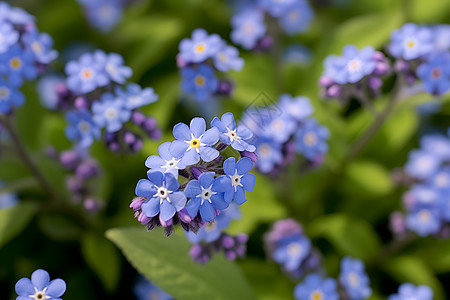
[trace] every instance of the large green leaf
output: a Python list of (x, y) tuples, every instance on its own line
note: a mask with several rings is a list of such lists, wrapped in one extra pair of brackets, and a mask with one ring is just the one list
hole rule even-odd
[(117, 284), (120, 278), (120, 259), (117, 251), (113, 244), (103, 236), (99, 236), (88, 232), (81, 240), (82, 252), (85, 259), (88, 264), (97, 275), (107, 290), (113, 291), (117, 288)]
[(17, 235), (22, 231), (32, 218), (36, 212), (37, 206), (33, 203), (26, 202), (22, 202), (10, 208), (0, 209), (0, 248), (11, 239)]
[(355, 161), (349, 165), (346, 171), (346, 187), (349, 193), (353, 193), (358, 192), (359, 194), (363, 193), (372, 197), (380, 196), (388, 194), (393, 190), (394, 186), (387, 169), (381, 165), (375, 162), (366, 160), (365, 161), (359, 160), (360, 161)]
[(433, 238), (430, 238), (425, 240), (421, 240), (417, 245), (411, 252), (417, 256), (423, 259), (435, 272), (439, 273), (443, 273), (450, 272), (450, 239), (445, 239), (441, 240)]
[(375, 256), (379, 251), (380, 247), (380, 243), (379, 239), (371, 225), (364, 220), (358, 219), (342, 214), (334, 214), (330, 215), (325, 215), (316, 219), (306, 227), (307, 233), (311, 238), (316, 238), (321, 237), (326, 239), (343, 255), (348, 255), (365, 260), (367, 260)]
[(228, 261), (221, 255), (217, 255), (205, 265), (194, 263), (189, 255), (190, 245), (180, 231), (168, 238), (159, 230), (147, 232), (141, 227), (111, 229), (106, 232), (106, 236), (118, 246), (133, 266), (141, 273), (157, 285), (177, 299), (189, 300), (205, 299), (235, 299), (250, 300), (256, 298), (239, 268), (232, 262)]

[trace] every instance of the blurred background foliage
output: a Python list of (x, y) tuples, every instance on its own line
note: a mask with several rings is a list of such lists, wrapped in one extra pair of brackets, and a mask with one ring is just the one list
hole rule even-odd
[[(238, 293), (231, 299), (253, 298), (246, 281), (260, 299), (291, 299), (295, 283), (282, 274), (278, 266), (266, 260), (262, 245), (262, 236), (272, 222), (280, 218), (293, 217), (303, 224), (308, 235), (324, 255), (324, 263), (330, 276), (337, 276), (341, 257), (348, 255), (364, 259), (374, 292), (370, 299), (382, 299), (396, 290), (398, 284), (405, 281), (432, 286), (436, 300), (450, 299), (450, 240), (418, 239), (399, 249), (390, 248), (391, 235), (388, 228), (389, 213), (401, 207), (402, 188), (396, 187), (389, 172), (405, 163), (409, 151), (417, 146), (419, 135), (431, 128), (447, 128), (450, 124), (450, 104), (447, 97), (440, 112), (430, 117), (420, 117), (415, 108), (422, 103), (435, 101), (430, 95), (420, 94), (402, 101), (369, 145), (356, 157), (347, 158), (349, 146), (374, 120), (367, 111), (351, 105), (342, 107), (336, 102), (327, 102), (320, 98), (317, 81), (322, 71), (322, 61), (327, 55), (340, 53), (343, 46), (353, 44), (359, 47), (370, 45), (380, 49), (388, 42), (390, 32), (408, 21), (420, 23), (447, 23), (450, 19), (450, 2), (439, 0), (319, 0), (311, 1), (315, 11), (315, 17), (309, 31), (302, 35), (274, 37), (285, 47), (294, 42), (303, 44), (312, 50), (312, 61), (306, 65), (283, 64), (269, 53), (240, 52), (246, 64), (242, 72), (231, 74), (237, 85), (232, 99), (221, 100), (216, 110), (217, 115), (230, 111), (238, 116), (263, 91), (274, 100), (282, 93), (308, 96), (314, 106), (317, 119), (331, 130), (330, 151), (323, 165), (309, 173), (300, 175), (295, 167), (289, 168), (278, 181), (258, 174), (256, 188), (242, 207), (243, 219), (233, 222), (230, 233), (245, 232), (250, 235), (247, 259), (230, 264), (219, 256), (204, 268), (192, 263), (187, 253), (188, 246), (180, 229), (171, 238), (165, 238), (159, 230), (147, 234), (144, 230), (108, 231), (107, 236), (122, 248), (130, 248), (129, 258), (133, 263), (134, 269), (104, 235), (109, 228), (136, 225), (129, 207), (137, 180), (145, 176), (144, 158), (155, 153), (160, 142), (147, 140), (142, 150), (136, 155), (118, 156), (107, 151), (102, 143), (95, 144), (91, 153), (102, 163), (103, 175), (98, 183), (99, 195), (107, 202), (104, 211), (94, 216), (76, 208), (61, 214), (55, 207), (38, 207), (39, 195), (28, 171), (15, 156), (3, 152), (0, 158), (0, 179), (12, 183), (12, 189), (20, 188), (19, 195), (24, 203), (8, 210), (0, 211), (0, 288), (7, 299), (13, 299), (14, 283), (37, 268), (45, 268), (55, 277), (63, 278), (69, 285), (64, 299), (130, 299), (137, 269), (142, 272), (151, 268), (152, 276), (160, 279), (157, 284), (191, 292), (198, 298), (226, 299), (226, 293), (217, 272), (228, 278), (233, 274), (237, 290), (246, 290), (246, 294)], [(53, 37), (61, 58), (52, 68), (61, 73), (71, 47), (80, 44), (122, 54), (134, 71), (132, 81), (154, 88), (161, 100), (143, 109), (156, 118), (164, 131), (163, 141), (170, 140), (172, 125), (206, 113), (200, 107), (184, 99), (179, 89), (180, 79), (175, 60), (179, 41), (200, 26), (229, 40), (232, 9), (227, 1), (173, 0), (158, 1), (140, 0), (128, 7), (121, 22), (110, 33), (102, 34), (89, 27), (76, 0), (17, 0), (10, 3), (25, 9), (36, 16), (38, 28)], [(66, 193), (62, 168), (45, 158), (44, 149), (51, 144), (61, 151), (71, 146), (64, 134), (65, 122), (63, 114), (48, 111), (40, 106), (34, 83), (22, 88), (28, 100), (16, 115), (18, 129), (27, 147), (61, 193)], [(148, 241), (134, 247), (127, 239), (131, 237)], [(387, 99), (381, 96), (375, 106), (382, 106)], [(186, 293), (181, 299), (192, 299), (192, 294)], [(386, 92), (392, 83), (386, 82)]]

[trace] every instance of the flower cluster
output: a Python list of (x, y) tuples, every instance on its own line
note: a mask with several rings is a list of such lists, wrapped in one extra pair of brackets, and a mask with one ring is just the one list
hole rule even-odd
[(395, 233), (402, 234), (407, 229), (413, 231), (422, 236), (434, 235), (444, 231), (446, 226), (450, 221), (450, 200), (448, 197), (450, 190), (450, 137), (438, 134), (431, 134), (423, 137), (420, 141), (420, 149), (414, 150), (410, 152), (408, 161), (404, 168), (406, 176), (410, 177), (408, 181), (413, 183), (410, 188), (404, 195), (403, 200), (407, 215), (403, 218), (401, 213), (397, 212), (392, 216), (392, 228)]
[(413, 284), (409, 283), (403, 283), (403, 284), (399, 286), (398, 292), (399, 293), (388, 296), (388, 300), (404, 300), (413, 299), (428, 300), (432, 300), (433, 298), (433, 292), (430, 287), (429, 287), (425, 285), (414, 286)]
[(127, 5), (134, 0), (77, 0), (83, 8), (86, 16), (87, 20), (91, 26), (97, 29), (102, 32), (107, 32), (113, 29), (117, 23), (119, 23), (122, 18), (123, 11), (126, 5)]
[(31, 280), (27, 278), (23, 278), (18, 281), (15, 286), (16, 293), (19, 295), (15, 300), (36, 299), (57, 300), (61, 300), (61, 296), (65, 293), (66, 289), (66, 284), (64, 280), (60, 279), (55, 279), (50, 281), (49, 275), (47, 271), (39, 269), (32, 273)]
[[(218, 214), (229, 206), (232, 201), (239, 205), (246, 201), (245, 192), (252, 192), (255, 184), (255, 175), (248, 173), (253, 166), (252, 160), (242, 156), (255, 148), (247, 142), (252, 136), (251, 132), (243, 125), (237, 127), (232, 113), (225, 113), (221, 119), (213, 118), (210, 129), (206, 129), (205, 119), (197, 117), (192, 119), (189, 126), (183, 123), (178, 123), (173, 129), (174, 141), (161, 144), (158, 149), (159, 155), (152, 155), (147, 158), (145, 165), (150, 169), (147, 174), (148, 179), (142, 179), (138, 182), (135, 192), (138, 197), (133, 200), (130, 206), (135, 212), (135, 216), (141, 224), (146, 225), (149, 230), (157, 226), (163, 226), (167, 235), (171, 234), (173, 230), (173, 225), (180, 223), (185, 230), (197, 231), (208, 222), (212, 222)], [(226, 158), (225, 148), (231, 146), (230, 152), (237, 156), (242, 157), (237, 162), (234, 156)]]
[(173, 300), (173, 297), (168, 294), (160, 288), (151, 282), (140, 276), (136, 281), (135, 285), (133, 290), (137, 300)]
[(214, 223), (210, 223), (203, 227), (196, 233), (189, 231), (185, 232), (188, 239), (193, 245), (190, 250), (190, 254), (193, 260), (199, 263), (204, 264), (210, 260), (214, 252), (223, 252), (228, 260), (233, 260), (238, 257), (242, 258), (245, 254), (248, 237), (246, 234), (241, 234), (234, 236), (230, 236), (223, 231), (229, 226), (231, 220), (240, 218), (241, 214), (239, 209), (235, 204), (231, 204), (228, 208), (223, 210), (216, 218)]
[(395, 64), (395, 68), (397, 72), (405, 74), (407, 82), (411, 84), (415, 82), (417, 78), (421, 79), (424, 90), (429, 93), (436, 95), (440, 95), (449, 91), (450, 87), (450, 44), (449, 40), (450, 32), (450, 25), (421, 26), (411, 23), (404, 25), (399, 29), (392, 32), (389, 46), (389, 50), (392, 56), (396, 59)]
[(46, 33), (40, 33), (34, 22), (34, 17), (30, 15), (20, 8), (12, 7), (7, 2), (0, 2), (0, 114), (6, 114), (11, 113), (15, 107), (19, 107), (23, 105), (25, 101), (25, 97), (19, 90), (25, 80), (33, 80), (46, 69), (47, 65), (57, 57), (58, 53), (52, 49), (53, 41), (51, 37)]
[(65, 84), (57, 84), (55, 88), (58, 94), (58, 106), (62, 109), (67, 109), (66, 118), (69, 124), (66, 130), (66, 136), (80, 147), (87, 148), (97, 139), (101, 138), (101, 129), (106, 128), (103, 137), (108, 149), (114, 152), (125, 151), (138, 151), (143, 145), (142, 139), (128, 127), (124, 124), (129, 122), (141, 128), (149, 138), (158, 139), (161, 135), (154, 118), (147, 116), (138, 109), (156, 101), (158, 97), (152, 88), (141, 88), (138, 84), (130, 83), (125, 86), (126, 81), (132, 74), (131, 68), (125, 65), (121, 55), (114, 53), (107, 54), (99, 49), (91, 53), (85, 53), (76, 61), (71, 61), (66, 64), (65, 69), (67, 76)]
[(255, 165), (258, 170), (263, 173), (277, 173), (290, 163), (295, 159), (295, 153), (299, 153), (303, 155), (307, 161), (317, 164), (322, 162), (324, 154), (328, 152), (327, 140), (329, 137), (329, 132), (327, 128), (320, 125), (312, 115), (314, 110), (308, 98), (304, 97), (293, 97), (287, 94), (284, 94), (279, 97), (279, 102), (269, 107), (260, 108), (256, 107), (252, 107), (245, 111), (242, 121), (245, 125), (253, 131), (254, 135), (252, 142), (256, 147), (256, 152), (258, 159)]
[(310, 24), (314, 14), (312, 9), (306, 0), (290, 0), (286, 1), (268, 0), (260, 0), (239, 5), (237, 12), (233, 17), (231, 21), (233, 29), (231, 33), (231, 38), (234, 43), (240, 45), (246, 49), (261, 50), (267, 49), (272, 45), (272, 41), (271, 37), (267, 35), (267, 27), (264, 21), (265, 13), (268, 13), (268, 18), (276, 20), (283, 31), (290, 35), (292, 35), (306, 31)]
[(226, 79), (220, 79), (216, 76), (216, 72), (227, 72), (231, 70), (239, 71), (243, 68), (244, 60), (239, 57), (239, 51), (234, 47), (230, 46), (216, 34), (209, 35), (204, 29), (197, 29), (192, 32), (191, 38), (186, 38), (181, 41), (179, 45), (179, 53), (177, 56), (177, 64), (181, 71), (182, 80), (181, 87), (184, 92), (191, 95), (199, 102), (203, 102), (215, 95), (224, 95), (229, 96), (232, 91), (232, 83)]
[(369, 92), (373, 95), (377, 95), (380, 91), (382, 84), (382, 77), (388, 75), (391, 71), (390, 63), (386, 57), (382, 52), (376, 51), (373, 47), (369, 46), (365, 47), (360, 50), (354, 45), (346, 45), (343, 50), (342, 56), (332, 55), (328, 56), (324, 61), (324, 70), (323, 74), (320, 78), (319, 82), (323, 89), (323, 93), (325, 97), (334, 98), (338, 98), (342, 101), (346, 101), (352, 96), (360, 97), (361, 93)]
[(101, 168), (97, 160), (89, 155), (88, 150), (83, 148), (77, 148), (70, 150), (63, 151), (59, 153), (53, 148), (48, 148), (46, 152), (49, 157), (59, 162), (59, 164), (69, 171), (70, 175), (66, 179), (66, 186), (70, 192), (71, 198), (74, 203), (82, 203), (86, 211), (95, 212), (99, 210), (103, 207), (103, 202), (95, 196), (97, 188), (97, 184), (96, 179), (100, 177), (101, 173)]

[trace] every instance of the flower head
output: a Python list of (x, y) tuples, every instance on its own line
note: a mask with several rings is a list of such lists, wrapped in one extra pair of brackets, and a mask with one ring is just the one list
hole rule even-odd
[(183, 209), (186, 204), (186, 196), (182, 191), (178, 190), (180, 185), (177, 179), (170, 173), (164, 173), (157, 171), (151, 171), (147, 173), (149, 180), (145, 179), (141, 179), (137, 184), (135, 192), (137, 196), (149, 198), (142, 203), (142, 210), (145, 215), (150, 218), (160, 214), (160, 219), (167, 222), (175, 215), (175, 213)]
[(102, 95), (101, 100), (93, 103), (92, 107), (92, 111), (94, 114), (93, 118), (96, 124), (101, 128), (106, 127), (107, 132), (115, 132), (121, 129), (124, 123), (128, 121), (131, 116), (131, 112), (126, 108), (123, 100), (119, 98), (114, 97), (114, 95), (110, 93), (106, 93)]
[(296, 4), (297, 0), (258, 0), (258, 3), (260, 7), (274, 17), (279, 17), (288, 12), (292, 9), (292, 5)]
[(239, 52), (236, 48), (232, 46), (228, 46), (224, 44), (216, 53), (213, 58), (214, 60), (214, 65), (219, 71), (226, 72), (232, 69), (236, 71), (241, 71), (244, 65), (244, 60), (239, 56)]
[(233, 188), (232, 192), (234, 202), (239, 205), (243, 204), (246, 200), (245, 195), (245, 191), (252, 192), (254, 188), (256, 179), (254, 175), (249, 172), (253, 166), (253, 162), (249, 158), (245, 157), (241, 158), (236, 164), (235, 157), (230, 157), (224, 161), (224, 170), (225, 174), (229, 177)]
[(266, 138), (259, 138), (252, 141), (256, 148), (255, 154), (259, 157), (255, 165), (260, 172), (265, 173), (269, 173), (274, 170), (275, 167), (283, 161), (283, 155), (281, 151), (281, 145), (270, 140)]
[(18, 294), (17, 300), (25, 300), (29, 299), (40, 300), (59, 300), (66, 290), (66, 283), (61, 279), (55, 279), (50, 281), (49, 273), (44, 270), (38, 269), (32, 273), (31, 280), (27, 278), (23, 278), (18, 281), (15, 286), (16, 293)]
[(4, 53), (5, 52), (13, 45), (19, 40), (19, 34), (10, 23), (0, 21), (0, 53)]
[(338, 300), (339, 298), (337, 291), (337, 285), (335, 280), (331, 278), (322, 279), (319, 274), (311, 274), (306, 277), (304, 281), (296, 286), (294, 291), (294, 295), (297, 300)]
[(405, 166), (405, 170), (407, 174), (413, 177), (420, 179), (425, 179), (427, 178), (437, 171), (442, 161), (432, 153), (428, 151), (422, 150), (412, 150), (409, 155), (407, 164)]
[(298, 269), (305, 258), (309, 255), (311, 247), (311, 243), (308, 237), (301, 235), (294, 235), (282, 239), (278, 241), (278, 245), (275, 249), (273, 256), (274, 260), (278, 263), (282, 265), (288, 272), (292, 272)]
[(8, 51), (0, 55), (0, 73), (8, 76), (8, 80), (15, 85), (20, 86), (23, 82), (23, 78), (30, 80), (36, 78), (38, 72), (34, 64), (34, 59), (33, 54), (28, 50), (24, 50), (20, 45), (16, 44), (14, 46), (10, 47)]
[(45, 33), (39, 33), (36, 29), (28, 32), (23, 36), (23, 40), (27, 46), (32, 52), (37, 62), (47, 64), (51, 62), (58, 57), (58, 53), (56, 50), (52, 49), (53, 45), (53, 40), (49, 34)]
[(124, 61), (123, 57), (119, 54), (115, 53), (111, 53), (107, 54), (101, 50), (97, 50), (97, 55), (98, 59), (104, 67), (105, 72), (112, 81), (119, 84), (124, 84), (128, 78), (132, 76), (132, 69), (129, 67), (124, 65)]
[(325, 154), (328, 150), (328, 145), (326, 141), (329, 137), (329, 130), (324, 126), (319, 125), (315, 119), (307, 119), (299, 129), (296, 134), (296, 147), (297, 151), (303, 154), (306, 158), (310, 160), (314, 160), (318, 156)]
[(279, 21), (282, 28), (289, 34), (294, 34), (306, 31), (308, 28), (310, 23), (314, 16), (314, 12), (306, 0), (298, 0), (290, 5), (290, 8), (284, 11), (280, 16)]
[(198, 63), (205, 61), (207, 59), (216, 55), (222, 44), (222, 39), (216, 34), (209, 35), (204, 29), (199, 28), (193, 31), (192, 34), (191, 39), (186, 38), (181, 41), (179, 47), (181, 57), (185, 62)]
[(437, 54), (433, 56), (427, 61), (423, 63), (418, 67), (417, 72), (418, 77), (422, 80), (423, 87), (426, 92), (436, 95), (440, 95), (445, 93), (450, 90), (450, 54), (447, 50), (447, 52)]
[(231, 145), (235, 149), (239, 151), (245, 151), (254, 152), (256, 148), (253, 145), (249, 144), (249, 140), (252, 138), (253, 134), (245, 125), (236, 126), (236, 122), (232, 113), (224, 113), (221, 119), (215, 117), (211, 122), (211, 126), (217, 128), (220, 134), (220, 140), (227, 145)]
[(66, 118), (69, 124), (65, 131), (66, 135), (68, 139), (73, 141), (77, 141), (81, 147), (88, 147), (93, 144), (94, 139), (100, 139), (100, 129), (97, 125), (92, 118), (91, 114), (86, 110), (82, 110), (80, 111), (70, 111), (66, 113)]
[(127, 85), (126, 89), (124, 89), (117, 87), (115, 91), (117, 96), (120, 98), (122, 98), (126, 108), (132, 110), (152, 103), (158, 100), (158, 95), (154, 92), (153, 88), (148, 87), (143, 89), (137, 84), (131, 83)]
[(122, 1), (116, 0), (102, 0), (88, 1), (80, 0), (84, 6), (84, 8), (88, 22), (94, 27), (103, 32), (108, 32), (121, 20), (123, 12), (123, 5)]
[(351, 300), (359, 300), (366, 299), (370, 296), (372, 292), (370, 286), (369, 278), (365, 272), (365, 268), (363, 262), (357, 259), (353, 259), (349, 257), (346, 257), (341, 260), (341, 272), (339, 276), (339, 280), (342, 285), (345, 289)]
[(430, 53), (433, 49), (433, 35), (431, 30), (427, 27), (421, 26), (411, 23), (407, 23), (399, 29), (395, 30), (391, 33), (391, 40), (389, 45), (389, 49), (392, 55), (397, 58), (401, 58), (406, 60), (410, 60), (418, 58), (426, 55)]
[(0, 2), (0, 21), (3, 21), (8, 22), (14, 25), (18, 25), (33, 24), (34, 22), (34, 17), (22, 9), (18, 7), (12, 7), (6, 2)]
[(17, 88), (17, 87), (4, 80), (0, 77), (0, 114), (5, 114), (11, 112), (14, 107), (19, 107), (23, 105), (25, 101), (25, 97)]
[(413, 299), (428, 300), (432, 300), (433, 298), (433, 293), (431, 289), (427, 286), (423, 285), (415, 286), (413, 284), (409, 283), (403, 283), (399, 288), (397, 294), (392, 294), (394, 295), (389, 296), (388, 300), (406, 300)]
[(266, 26), (264, 22), (264, 16), (262, 12), (256, 9), (252, 8), (248, 8), (243, 10), (237, 14), (233, 16), (232, 21), (231, 21), (233, 29), (231, 33), (231, 38), (234, 43), (240, 45), (246, 49), (251, 49), (255, 47), (260, 39), (263, 38), (266, 33)]
[(183, 80), (181, 86), (184, 92), (193, 95), (197, 101), (203, 102), (213, 95), (218, 90), (219, 86), (219, 81), (215, 76), (214, 71), (211, 67), (205, 64), (200, 64), (197, 68), (187, 67), (182, 69), (181, 73)]
[(438, 207), (432, 207), (428, 208), (423, 207), (416, 209), (411, 212), (406, 216), (406, 227), (421, 236), (427, 236), (431, 234), (436, 234), (440, 230), (442, 223)]
[(186, 166), (181, 161), (183, 155), (174, 156), (170, 150), (171, 142), (165, 142), (158, 147), (158, 151), (159, 155), (152, 155), (147, 158), (145, 165), (153, 171), (159, 171), (165, 173), (170, 173), (176, 178), (178, 178), (178, 170), (186, 168)]
[(314, 107), (311, 105), (310, 100), (306, 97), (299, 96), (293, 97), (288, 94), (282, 94), (279, 98), (279, 104), (280, 108), (283, 112), (291, 117), (297, 121), (303, 121), (312, 115), (314, 111)]

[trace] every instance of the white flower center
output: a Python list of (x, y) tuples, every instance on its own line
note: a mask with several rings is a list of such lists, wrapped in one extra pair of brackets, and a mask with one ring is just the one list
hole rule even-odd
[(243, 26), (244, 32), (247, 32), (245, 33), (250, 34), (254, 31), (254, 27), (253, 24), (249, 23), (247, 23)]
[(291, 242), (287, 247), (287, 252), (292, 256), (299, 256), (301, 254), (302, 250), (302, 246), (297, 242)]
[(105, 69), (106, 69), (108, 73), (115, 74), (117, 71), (117, 69), (115, 65), (111, 63), (107, 63)]
[(159, 197), (160, 199), (160, 205), (162, 204), (164, 200), (167, 200), (170, 204), (171, 202), (169, 198), (170, 193), (172, 193), (172, 191), (169, 191), (164, 185), (160, 187), (159, 187), (155, 185), (155, 186), (157, 189), (157, 191), (153, 197)]
[(34, 41), (31, 46), (32, 50), (37, 53), (42, 53), (43, 49), (43, 47), (41, 43), (37, 41)]
[(281, 131), (283, 130), (285, 126), (284, 127), (284, 123), (281, 119), (277, 119), (275, 120), (271, 123), (272, 127), (275, 131)]
[(140, 102), (141, 98), (140, 96), (134, 95), (135, 96), (130, 96), (128, 99), (129, 102), (133, 104), (138, 104)]
[(231, 130), (227, 128), (228, 132), (227, 133), (228, 137), (233, 141), (237, 140), (239, 138), (236, 132), (236, 130)]
[(258, 151), (261, 156), (265, 157), (270, 156), (271, 152), (271, 148), (270, 145), (264, 143), (259, 146), (259, 151)]
[(78, 125), (79, 130), (84, 133), (88, 132), (90, 129), (90, 124), (86, 121), (82, 120), (84, 121), (80, 121)]
[(450, 179), (448, 175), (444, 173), (439, 173), (435, 178), (435, 183), (438, 187), (442, 188), (446, 187), (450, 185)]
[(45, 293), (47, 289), (47, 286), (43, 291), (39, 291), (36, 287), (34, 287), (35, 293), (34, 295), (29, 295), (30, 298), (34, 300), (43, 300), (52, 298), (50, 296), (46, 296)]
[(202, 199), (201, 204), (202, 205), (206, 199), (210, 204), (212, 202), (210, 198), (211, 198), (212, 195), (216, 194), (216, 192), (211, 191), (211, 187), (207, 188), (202, 188), (202, 191), (200, 195), (201, 199)]
[(312, 132), (307, 132), (309, 133), (305, 134), (304, 139), (303, 137), (304, 143), (308, 146), (312, 146), (316, 144), (317, 142), (317, 136)]
[(223, 52), (219, 52), (217, 55), (218, 60), (222, 62), (226, 62), (228, 60), (228, 56)]
[(0, 100), (5, 100), (9, 99), (9, 97), (11, 92), (9, 91), (11, 90), (4, 86), (0, 87)]
[(161, 167), (164, 168), (168, 170), (174, 169), (178, 169), (178, 165), (177, 167), (179, 160), (180, 162), (180, 159), (176, 160), (177, 159), (173, 158), (170, 160), (165, 161), (166, 163), (167, 164)]
[(234, 187), (235, 193), (236, 191), (238, 186), (243, 186), (241, 182), (241, 177), (242, 179), (243, 175), (241, 176), (237, 174), (237, 170), (236, 170), (234, 175), (232, 176), (230, 176), (232, 185)]
[(348, 278), (350, 285), (355, 286), (357, 286), (359, 283), (359, 279), (358, 275), (354, 272), (350, 272), (352, 273), (349, 273)]
[(362, 65), (362, 61), (356, 58), (351, 60), (350, 60), (347, 65), (347, 69), (351, 72), (355, 72), (360, 70)]
[(118, 114), (117, 110), (115, 109), (117, 108), (112, 107), (108, 108), (105, 112), (105, 116), (108, 120), (112, 120), (116, 118)]
[(430, 220), (431, 216), (429, 212), (430, 211), (425, 210), (421, 210), (418, 214), (419, 214), (419, 220), (422, 222), (428, 222)]

